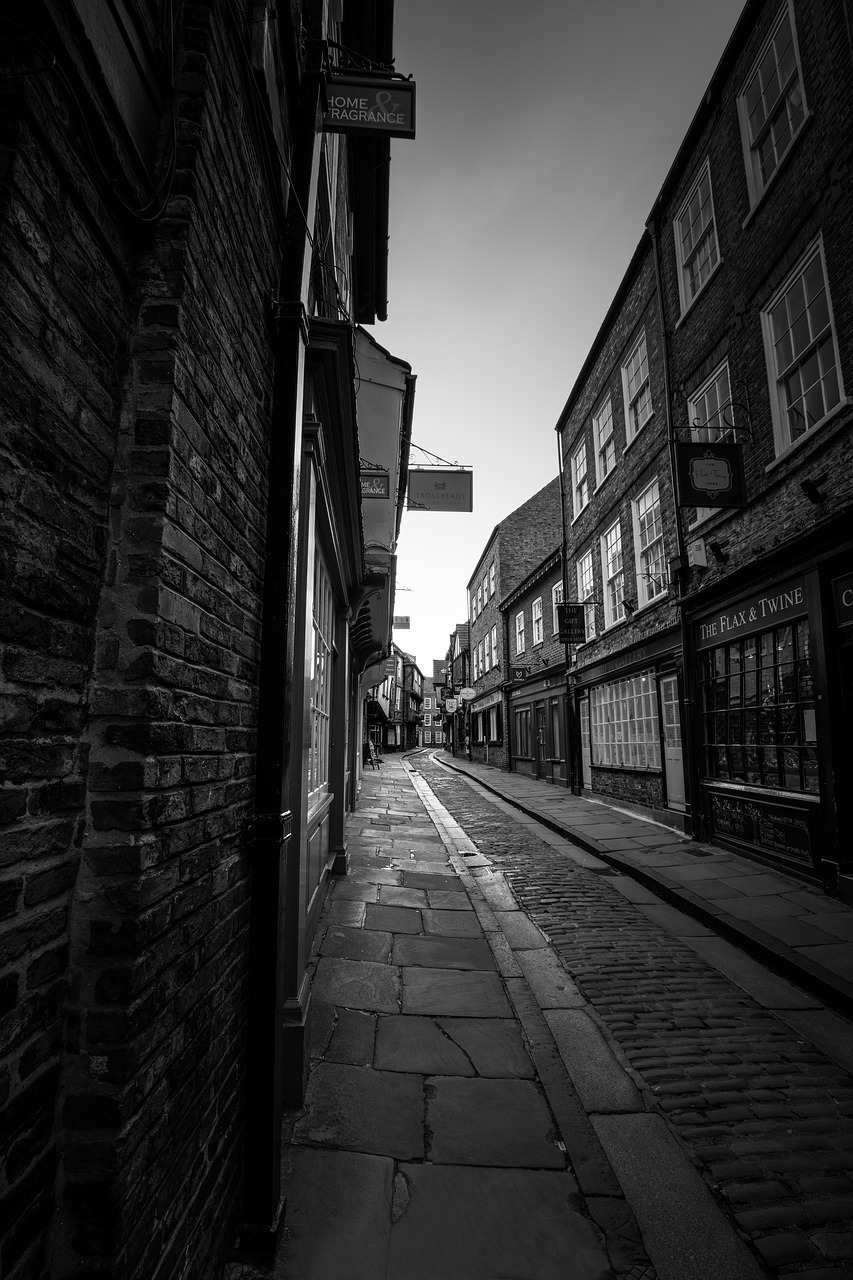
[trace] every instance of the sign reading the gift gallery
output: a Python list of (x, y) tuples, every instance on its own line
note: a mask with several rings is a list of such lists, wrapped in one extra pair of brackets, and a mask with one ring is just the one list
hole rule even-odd
[(473, 511), (472, 474), (471, 469), (439, 468), (410, 468), (408, 474), (408, 510), (421, 510), (457, 512), (469, 512)]
[(326, 103), (323, 118), (323, 129), (328, 132), (367, 133), (409, 138), (415, 138), (415, 83), (409, 80), (356, 75), (331, 74), (326, 83)]
[(680, 506), (742, 507), (746, 501), (742, 446), (732, 442), (700, 443), (679, 441), (675, 444), (679, 499)]
[(585, 606), (581, 603), (558, 603), (556, 607), (558, 627), (558, 642), (565, 644), (582, 644), (586, 642)]

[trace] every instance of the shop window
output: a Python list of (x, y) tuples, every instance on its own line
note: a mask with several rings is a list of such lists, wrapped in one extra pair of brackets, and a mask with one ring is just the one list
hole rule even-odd
[(515, 741), (514, 754), (519, 757), (531, 757), (531, 711), (529, 707), (514, 711), (514, 735)]
[(537, 597), (532, 604), (532, 644), (535, 646), (541, 644), (543, 640), (542, 609), (542, 597)]
[(596, 765), (641, 770), (660, 769), (661, 763), (657, 704), (653, 676), (649, 673), (643, 673), (592, 688), (590, 695), (590, 723), (592, 763)]
[(488, 739), (491, 744), (495, 744), (500, 742), (502, 738), (502, 725), (501, 708), (498, 704), (488, 709)]
[(687, 311), (712, 274), (719, 262), (718, 248), (711, 187), (710, 162), (706, 160), (675, 221), (674, 230), (679, 269), (679, 285), (682, 316)]
[(626, 424), (627, 443), (630, 444), (651, 416), (653, 411), (652, 406), (648, 358), (645, 332), (642, 332), (622, 368)]
[(751, 205), (758, 201), (806, 120), (806, 107), (791, 3), (787, 0), (737, 99)]
[(830, 414), (842, 399), (839, 363), (821, 244), (818, 240), (807, 252), (761, 314), (771, 391), (771, 406), (777, 455), (783, 452)]
[(667, 590), (667, 581), (664, 548), (663, 527), (658, 481), (654, 480), (632, 504), (634, 520), (638, 601), (641, 607), (664, 595)]
[(705, 773), (709, 777), (802, 792), (818, 792), (818, 767), (814, 697), (810, 661), (809, 622), (805, 619), (702, 652), (702, 706)]
[(550, 705), (551, 749), (551, 756), (555, 759), (562, 759), (562, 745), (561, 716), (560, 701), (557, 699), (552, 699)]
[(323, 556), (318, 546), (315, 552), (314, 589), (312, 611), (312, 675), (309, 692), (310, 746), (308, 756), (308, 809), (313, 809), (329, 788), (329, 764), (333, 663), (334, 601), (331, 582)]

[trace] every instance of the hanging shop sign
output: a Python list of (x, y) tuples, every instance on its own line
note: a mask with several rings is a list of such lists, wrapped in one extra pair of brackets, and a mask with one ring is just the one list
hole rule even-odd
[(438, 468), (410, 468), (408, 474), (408, 509), (455, 512), (471, 512), (473, 508), (472, 485), (472, 471), (468, 469)]
[(741, 602), (736, 606), (720, 610), (696, 624), (695, 644), (698, 649), (710, 648), (739, 637), (756, 633), (779, 624), (785, 624), (807, 612), (803, 579), (798, 578)]
[(390, 476), (388, 472), (368, 470), (360, 472), (360, 485), (362, 498), (388, 499), (390, 495)]
[(370, 133), (391, 137), (415, 138), (415, 85), (413, 81), (393, 78), (356, 75), (331, 74), (326, 81), (323, 126), (324, 131), (358, 134)]
[(457, 711), (459, 704), (458, 700), (454, 697), (445, 699), (444, 706), (448, 714), (452, 714)]
[(743, 507), (746, 501), (742, 446), (732, 442), (702, 443), (677, 441), (675, 445), (679, 500), (679, 506)]
[(530, 668), (525, 666), (510, 666), (510, 680), (513, 682), (520, 682), (524, 680), (529, 673)]
[(465, 687), (460, 690), (459, 696), (463, 702), (468, 702), (475, 698), (476, 694), (475, 688)]
[(558, 642), (564, 644), (582, 644), (586, 642), (585, 609), (583, 603), (558, 603), (556, 607), (558, 627)]
[(404, 615), (395, 615), (393, 618), (393, 629), (410, 629), (410, 616)]
[(848, 574), (832, 580), (832, 587), (835, 604), (836, 618), (839, 626), (846, 626), (853, 625), (853, 574)]

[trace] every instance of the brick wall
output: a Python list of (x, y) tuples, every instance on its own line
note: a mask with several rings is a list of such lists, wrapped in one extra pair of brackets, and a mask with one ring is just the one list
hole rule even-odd
[[(41, 1276), (40, 1245), (48, 1230), (56, 1177), (59, 1208), (50, 1243), (52, 1275), (76, 1273), (84, 1262), (102, 1274), (149, 1280), (210, 1276), (232, 1227), (238, 1194), (248, 879), (243, 843), (253, 792), (254, 734), (272, 344), (266, 306), (277, 285), (278, 233), (255, 153), (239, 45), (217, 6), (183, 9), (178, 88), (178, 160), (168, 217), (146, 230), (105, 209), (103, 193), (87, 179), (74, 110), (50, 74), (27, 83), (28, 106), (3, 98), (2, 147), (3, 327), (13, 337), (2, 370), (4, 480), (19, 509), (18, 523), (0, 530), (11, 599), (2, 609), (4, 696), (3, 852), (0, 867), (0, 992), (11, 1019), (0, 1075), (0, 1124), (11, 1137), (0, 1182), (0, 1271), (11, 1280)], [(54, 1113), (64, 1130), (63, 1159), (58, 1166)]]

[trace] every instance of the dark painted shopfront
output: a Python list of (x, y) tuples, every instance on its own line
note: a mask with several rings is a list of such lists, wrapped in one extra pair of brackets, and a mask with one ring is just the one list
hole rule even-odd
[(550, 782), (567, 785), (565, 705), (565, 677), (562, 670), (555, 670), (544, 678), (539, 673), (534, 681), (509, 687), (509, 712), (511, 731), (511, 770)]
[(826, 891), (853, 900), (853, 858), (850, 853), (851, 787), (849, 728), (853, 711), (853, 575), (839, 572), (850, 564), (837, 559), (781, 579), (690, 619), (696, 694), (695, 744), (698, 779), (697, 810), (709, 838), (822, 885)]
[(608, 799), (682, 830), (687, 803), (682, 728), (681, 654), (677, 633), (669, 630), (593, 666), (576, 668), (573, 678), (575, 720), (578, 727), (579, 753), (575, 775), (580, 792)]

